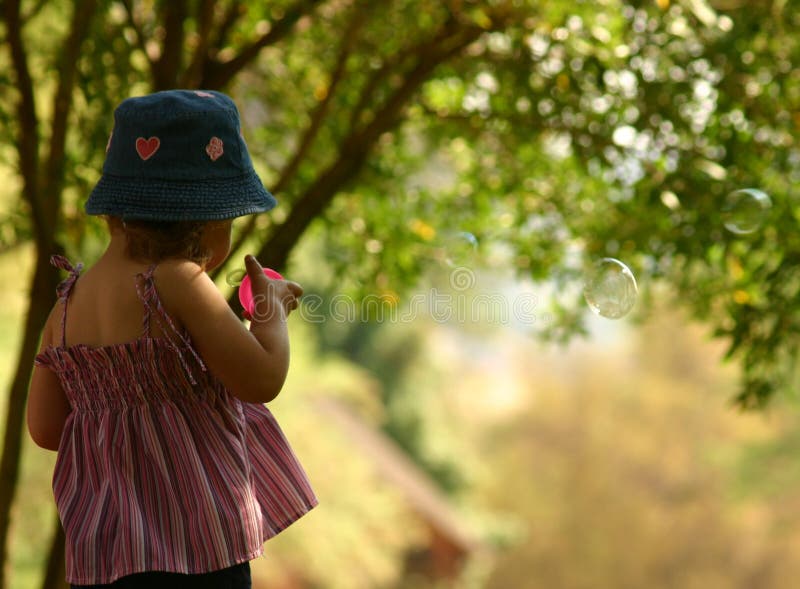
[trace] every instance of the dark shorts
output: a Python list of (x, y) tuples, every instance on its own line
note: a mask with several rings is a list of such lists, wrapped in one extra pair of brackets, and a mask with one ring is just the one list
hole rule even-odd
[(140, 588), (153, 589), (251, 589), (251, 578), (249, 562), (245, 562), (228, 568), (201, 574), (186, 574), (157, 571), (132, 574), (121, 578), (110, 584), (86, 585), (71, 585), (72, 589), (136, 589)]

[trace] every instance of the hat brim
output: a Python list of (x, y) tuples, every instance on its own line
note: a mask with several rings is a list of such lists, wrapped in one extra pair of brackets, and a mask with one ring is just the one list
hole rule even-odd
[(140, 179), (103, 174), (86, 202), (85, 212), (92, 215), (110, 215), (122, 218), (159, 221), (206, 221), (230, 219), (246, 215), (268, 211), (278, 205), (275, 197), (265, 189), (259, 177), (254, 172), (233, 178), (205, 179), (201, 181), (181, 181), (148, 179), (145, 183)]

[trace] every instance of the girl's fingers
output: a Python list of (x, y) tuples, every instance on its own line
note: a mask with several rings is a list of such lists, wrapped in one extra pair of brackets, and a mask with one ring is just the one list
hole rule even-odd
[[(263, 268), (253, 255), (245, 255), (245, 264), (247, 273), (251, 281), (251, 285), (254, 295), (263, 289), (256, 285), (262, 283), (268, 287), (267, 290), (277, 287), (279, 290), (273, 293), (283, 300), (283, 304), (287, 314), (299, 306), (299, 298), (304, 292), (302, 286), (293, 281), (287, 280), (271, 279), (265, 276)], [(252, 320), (250, 314), (245, 310), (243, 314), (244, 319)], [(280, 296), (281, 289), (285, 293), (283, 297)]]
[(297, 283), (293, 281), (285, 280), (287, 287), (291, 293), (294, 297), (298, 298), (302, 295), (304, 291), (302, 287)]
[(257, 276), (262, 275), (263, 277), (263, 269), (259, 263), (254, 256), (248, 254), (245, 257), (245, 264), (246, 270), (252, 282)]

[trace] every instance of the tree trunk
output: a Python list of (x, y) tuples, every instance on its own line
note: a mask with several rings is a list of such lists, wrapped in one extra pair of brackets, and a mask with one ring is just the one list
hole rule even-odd
[(56, 531), (52, 538), (47, 566), (44, 579), (42, 585), (42, 589), (69, 589), (69, 584), (65, 581), (66, 574), (65, 563), (64, 559), (65, 555), (65, 535), (58, 516), (57, 515), (55, 525)]
[[(15, 375), (10, 389), (0, 467), (0, 565), (7, 561), (11, 511), (18, 481), (26, 400), (35, 356), (38, 350), (40, 335), (55, 300), (58, 272), (49, 262), (51, 254), (56, 253), (56, 227), (60, 212), (64, 173), (64, 157), (69, 115), (71, 110), (77, 64), (81, 47), (96, 9), (96, 0), (75, 1), (69, 30), (58, 59), (59, 82), (54, 98), (48, 156), (43, 174), (39, 158), (40, 143), (35, 102), (36, 96), (28, 62), (27, 50), (23, 36), (19, 0), (1, 3), (7, 27), (7, 42), (10, 48), (19, 97), (17, 108), (20, 123), (19, 132), (15, 140), (23, 183), (22, 195), (31, 208), (36, 246), (36, 259), (22, 341)], [(0, 567), (0, 589), (7, 587), (6, 566)]]
[[(8, 530), (10, 526), (10, 515), (18, 480), (22, 439), (22, 434), (28, 388), (42, 328), (54, 302), (54, 295), (58, 280), (57, 270), (49, 264), (50, 252), (41, 252), (37, 253), (37, 261), (31, 288), (30, 304), (25, 323), (23, 339), (16, 371), (9, 395), (2, 458), (0, 462), (0, 533), (0, 563), (7, 561), (8, 549)], [(0, 588), (6, 587), (5, 567), (0, 567)]]

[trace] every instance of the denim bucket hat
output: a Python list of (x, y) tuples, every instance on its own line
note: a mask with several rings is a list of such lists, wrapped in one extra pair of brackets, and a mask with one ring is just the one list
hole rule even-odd
[(107, 153), (102, 175), (85, 205), (86, 213), (94, 215), (111, 215), (127, 219), (162, 221), (201, 221), (229, 219), (272, 209), (278, 202), (264, 187), (255, 171), (242, 135), (239, 114), (235, 104), (228, 96), (215, 91), (171, 90), (125, 100), (114, 111), (114, 127), (106, 148)]

